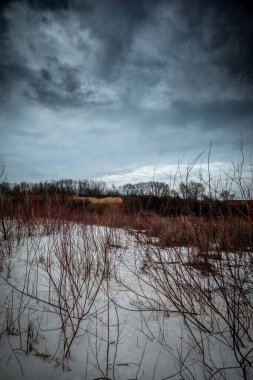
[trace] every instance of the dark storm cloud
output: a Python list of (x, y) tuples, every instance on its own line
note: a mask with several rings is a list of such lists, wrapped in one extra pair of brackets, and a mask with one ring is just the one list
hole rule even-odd
[(123, 63), (127, 58), (127, 50), (129, 49), (136, 27), (146, 18), (145, 10), (143, 5), (143, 1), (137, 1), (131, 0), (123, 2), (112, 0), (97, 2), (90, 17), (90, 27), (93, 34), (102, 42), (102, 48), (98, 55), (98, 58), (100, 62), (99, 69), (99, 74), (107, 79), (112, 80), (120, 74)]
[[(168, 119), (169, 116), (172, 124), (180, 127), (185, 127), (192, 124), (203, 125), (207, 128), (211, 128), (214, 130), (222, 125), (223, 129), (225, 127), (232, 129), (236, 126), (237, 127), (245, 120), (253, 119), (253, 99), (251, 100), (233, 100), (223, 101), (223, 102), (214, 100), (195, 104), (188, 101), (183, 101), (177, 100), (172, 102), (170, 111), (163, 115), (164, 120)], [(247, 128), (252, 129), (252, 128), (249, 124)]]
[[(204, 46), (214, 51), (218, 51), (219, 53), (213, 60), (215, 64), (223, 66), (228, 69), (231, 76), (238, 76), (244, 79), (253, 80), (253, 73), (252, 69), (253, 63), (253, 52), (251, 48), (253, 39), (253, 30), (252, 26), (253, 18), (253, 6), (251, 2), (247, 1), (237, 2), (239, 1), (230, 1), (232, 2), (221, 1), (216, 4), (217, 8), (214, 8), (213, 13), (213, 18), (215, 20), (215, 28), (213, 28), (211, 35)], [(203, 24), (203, 29), (206, 27)]]
[[(47, 9), (56, 10), (60, 8), (68, 8), (71, 1), (67, 0), (27, 0), (26, 3), (30, 5), (29, 6), (33, 7), (36, 9)], [(7, 7), (16, 2), (20, 2), (17, 0), (1, 0), (0, 7), (2, 9)]]
[[(144, 17), (145, 13), (143, 8), (142, 1), (129, 0), (125, 2), (109, 0), (105, 1), (48, 1), (31, 0), (22, 2), (14, 1), (6, 1), (2, 8), (7, 8), (5, 16), (2, 16), (2, 26), (1, 30), (2, 36), (1, 49), (3, 62), (1, 62), (2, 82), (15, 86), (17, 78), (24, 79), (23, 74), (24, 70), (30, 70), (30, 75), (33, 89), (38, 87), (38, 92), (42, 95), (41, 85), (44, 86), (39, 77), (31, 68), (23, 67), (22, 62), (24, 57), (15, 50), (15, 43), (23, 43), (24, 37), (30, 51), (35, 57), (41, 47), (38, 40), (44, 38), (46, 33), (36, 30), (42, 28), (46, 29), (52, 27), (54, 23), (63, 28), (66, 28), (66, 32), (72, 34), (82, 32), (83, 29), (88, 30), (93, 37), (98, 40), (100, 45), (96, 53), (96, 60), (95, 65), (96, 71), (96, 75), (108, 79), (118, 73), (117, 64), (121, 66), (121, 60), (126, 58), (124, 54), (125, 49), (130, 43), (134, 28)], [(21, 35), (15, 36), (16, 40), (12, 41), (9, 33), (14, 24), (20, 12), (24, 22), (19, 31)], [(75, 48), (83, 52), (83, 63), (85, 66), (85, 56), (88, 54), (86, 42), (81, 39), (75, 42)], [(73, 79), (73, 72), (76, 67), (74, 62), (74, 67), (62, 67), (58, 70), (62, 75), (60, 82), (66, 80), (66, 70), (69, 69), (69, 80)], [(68, 12), (76, 16), (72, 23), (68, 19)], [(57, 43), (48, 36), (48, 45)], [(75, 97), (71, 85), (69, 91), (70, 95)], [(48, 62), (45, 62), (45, 70), (48, 70)], [(56, 71), (61, 64), (58, 59)], [(54, 55), (47, 58), (49, 59), (58, 58)], [(74, 43), (71, 40), (65, 43)], [(39, 99), (43, 101), (42, 96), (39, 96)], [(76, 85), (78, 79), (74, 79)], [(27, 75), (25, 75), (25, 79), (28, 80)], [(46, 93), (46, 100), (49, 98)], [(8, 14), (8, 8), (11, 10)], [(35, 81), (37, 78), (37, 85)]]
[[(226, 80), (238, 78), (242, 81), (252, 81), (253, 53), (250, 47), (253, 39), (252, 14), (248, 9), (234, 2), (206, 2), (194, 1), (190, 3), (180, 1), (176, 2), (156, 1), (83, 1), (31, 1), (25, 2), (8, 2), (13, 12), (6, 12), (5, 20), (9, 26), (3, 33), (2, 43), (1, 82), (5, 88), (16, 87), (18, 80), (25, 81), (28, 88), (25, 92), (33, 99), (53, 105), (54, 98), (56, 105), (76, 104), (80, 106), (84, 101), (97, 103), (89, 98), (91, 89), (82, 93), (80, 76), (87, 71), (84, 67), (89, 64), (94, 66), (88, 70), (88, 75), (113, 84), (121, 78), (120, 93), (121, 99), (136, 102), (141, 93), (153, 90), (154, 86), (162, 82), (170, 85), (170, 75), (175, 76), (172, 80), (174, 86), (179, 86), (180, 94), (171, 95), (180, 98), (184, 95), (179, 85), (183, 84), (191, 92), (203, 85), (202, 80), (199, 84), (195, 78), (201, 70), (205, 76), (209, 74), (207, 70), (216, 69)], [(46, 33), (47, 28), (52, 31), (56, 24), (59, 33), (66, 28), (66, 44), (74, 44), (74, 48), (80, 51), (81, 62), (71, 62), (63, 65), (61, 57), (57, 57), (57, 47), (62, 42), (57, 40), (57, 36)], [(10, 36), (10, 31), (21, 8), (23, 3), (26, 13), (20, 14), (26, 24), (20, 26), (19, 35)], [(27, 62), (27, 53), (30, 61), (39, 54), (41, 59), (40, 67), (34, 68)], [(77, 33), (87, 32), (92, 38), (89, 45), (87, 39), (75, 38)], [(50, 81), (40, 76), (42, 71), (50, 74)], [(26, 44), (23, 51), (14, 44)], [(130, 79), (131, 93), (130, 95), (127, 83)], [(182, 73), (180, 79), (177, 70), (176, 65)], [(47, 42), (52, 48), (47, 51)], [(44, 54), (38, 51), (44, 49)], [(173, 73), (166, 76), (168, 71)], [(52, 64), (54, 58), (56, 63)]]
[[(116, 164), (123, 168), (147, 164), (147, 160), (162, 162), (166, 157), (166, 151), (177, 152), (188, 151), (194, 155), (211, 140), (223, 146), (222, 156), (228, 155), (242, 132), (248, 145), (252, 145), (253, 95), (253, 11), (249, 2), (195, 0), (191, 1), (135, 0), (53, 0), (14, 0), (0, 2), (0, 73), (1, 99), (0, 131), (2, 138), (0, 149), (11, 157), (12, 146), (24, 161), (27, 147), (31, 157), (36, 156), (35, 162), (38, 166), (46, 153), (42, 169), (32, 169), (26, 164), (27, 172), (46, 172), (55, 158), (56, 172), (61, 172), (66, 164), (65, 172), (72, 162), (70, 156), (67, 164), (64, 156), (66, 148), (81, 161), (83, 154), (87, 164), (87, 174), (92, 176), (115, 170)], [(61, 145), (55, 149), (55, 141), (61, 141)]]
[(30, 88), (24, 92), (27, 97), (38, 102), (39, 103), (44, 104), (50, 107), (66, 107), (68, 108), (86, 106), (104, 106), (109, 104), (109, 102), (105, 100), (98, 101), (92, 100), (95, 95), (95, 91), (90, 89), (81, 89), (81, 84), (79, 80), (77, 70), (71, 67), (59, 65), (58, 72), (60, 74), (57, 79), (52, 75), (48, 69), (41, 69), (34, 77), (30, 84)]
[[(51, 13), (41, 14), (30, 8), (23, 8), (16, 2), (18, 9), (12, 8), (6, 11), (6, 18), (8, 26), (7, 30), (2, 30), (2, 37), (1, 49), (4, 53), (0, 63), (0, 83), (3, 90), (2, 95), (5, 100), (12, 94), (12, 92), (16, 93), (20, 90), (22, 94), (30, 99), (47, 106), (56, 107), (67, 106), (67, 107), (87, 105), (99, 106), (109, 104), (106, 99), (97, 98), (95, 91), (90, 84), (87, 84), (85, 78), (79, 78), (82, 74), (82, 65), (85, 65), (85, 44), (78, 46), (81, 40), (74, 41), (75, 47), (78, 51), (79, 46), (83, 51), (81, 55), (84, 62), (75, 63), (75, 57), (71, 60), (71, 46), (65, 54), (64, 47), (64, 37), (58, 36), (57, 32), (64, 32), (66, 21), (66, 35), (71, 34), (69, 42), (70, 44), (75, 37), (76, 18), (72, 20), (74, 25), (70, 22), (68, 26), (68, 15), (64, 12), (63, 19)], [(21, 25), (16, 22), (16, 14), (21, 13), (20, 17), (23, 22)], [(62, 58), (68, 57), (66, 62), (62, 62)], [(57, 57), (57, 49), (60, 56), (60, 58)], [(50, 32), (47, 34), (47, 27)]]

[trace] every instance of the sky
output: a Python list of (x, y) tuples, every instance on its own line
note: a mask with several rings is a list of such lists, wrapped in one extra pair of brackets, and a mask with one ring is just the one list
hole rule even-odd
[(185, 168), (203, 152), (196, 165), (207, 167), (209, 147), (211, 143), (210, 169), (215, 173), (228, 168), (231, 162), (240, 158), (240, 147), (242, 138), (244, 155), (250, 161), (253, 140), (253, 8), (248, 1), (202, 0), (57, 0), (0, 0), (0, 154), (5, 162), (8, 182), (35, 181), (65, 178), (80, 179), (101, 179), (117, 185), (124, 183), (167, 179), (178, 167)]

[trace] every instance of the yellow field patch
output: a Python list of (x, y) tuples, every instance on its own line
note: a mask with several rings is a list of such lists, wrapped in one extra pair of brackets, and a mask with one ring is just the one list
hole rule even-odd
[(73, 199), (79, 202), (88, 202), (88, 203), (96, 205), (96, 204), (111, 205), (119, 205), (123, 204), (123, 201), (121, 197), (106, 197), (102, 198), (92, 197), (88, 197), (74, 196)]

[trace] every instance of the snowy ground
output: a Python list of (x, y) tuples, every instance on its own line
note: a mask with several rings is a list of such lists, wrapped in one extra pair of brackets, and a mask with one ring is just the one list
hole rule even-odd
[[(129, 380), (138, 379), (196, 379), (243, 378), (243, 371), (238, 366), (227, 326), (219, 312), (212, 324), (199, 305), (196, 296), (192, 297), (193, 306), (201, 316), (204, 327), (212, 325), (213, 331), (202, 332), (192, 322), (191, 329), (187, 328), (185, 319), (177, 305), (172, 303), (166, 294), (170, 289), (170, 285), (165, 286), (164, 269), (165, 262), (172, 277), (173, 266), (181, 269), (192, 250), (180, 248), (166, 251), (139, 241), (135, 235), (124, 230), (119, 230), (103, 227), (72, 225), (68, 223), (48, 232), (40, 226), (35, 227), (30, 236), (25, 232), (18, 237), (14, 234), (9, 241), (1, 241), (0, 304), (0, 379), (10, 380), (20, 378), (31, 379), (85, 379), (89, 380), (101, 378)], [(242, 334), (244, 347), (238, 351), (243, 352), (248, 362), (252, 364), (251, 348), (252, 324), (251, 293), (247, 297), (249, 303), (246, 308), (249, 336)], [(186, 280), (188, 291), (183, 295), (184, 302), (189, 304), (191, 299), (190, 281)], [(195, 270), (197, 278), (203, 285), (208, 280)], [(223, 310), (222, 297), (217, 293), (217, 302)], [(185, 269), (183, 273), (187, 279), (189, 269)], [(246, 378), (250, 378), (251, 371), (247, 369)], [(156, 269), (163, 266), (162, 275)], [(223, 333), (219, 332), (224, 326)]]

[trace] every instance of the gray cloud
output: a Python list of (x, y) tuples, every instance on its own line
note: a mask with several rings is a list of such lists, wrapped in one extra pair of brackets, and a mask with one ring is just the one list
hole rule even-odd
[(183, 152), (191, 157), (197, 154), (212, 140), (216, 145), (215, 156), (226, 162), (232, 158), (242, 132), (245, 140), (245, 149), (250, 153), (253, 141), (252, 125), (253, 117), (253, 52), (251, 48), (253, 37), (253, 11), (248, 2), (224, 1), (162, 1), (75, 0), (53, 1), (32, 0), (22, 1), (1, 1), (0, 14), (0, 85), (2, 90), (0, 97), (0, 151), (5, 157), (11, 179), (49, 177), (56, 174), (60, 176), (93, 177), (106, 176), (117, 171), (135, 170), (139, 167), (152, 167), (154, 163), (174, 164)]

